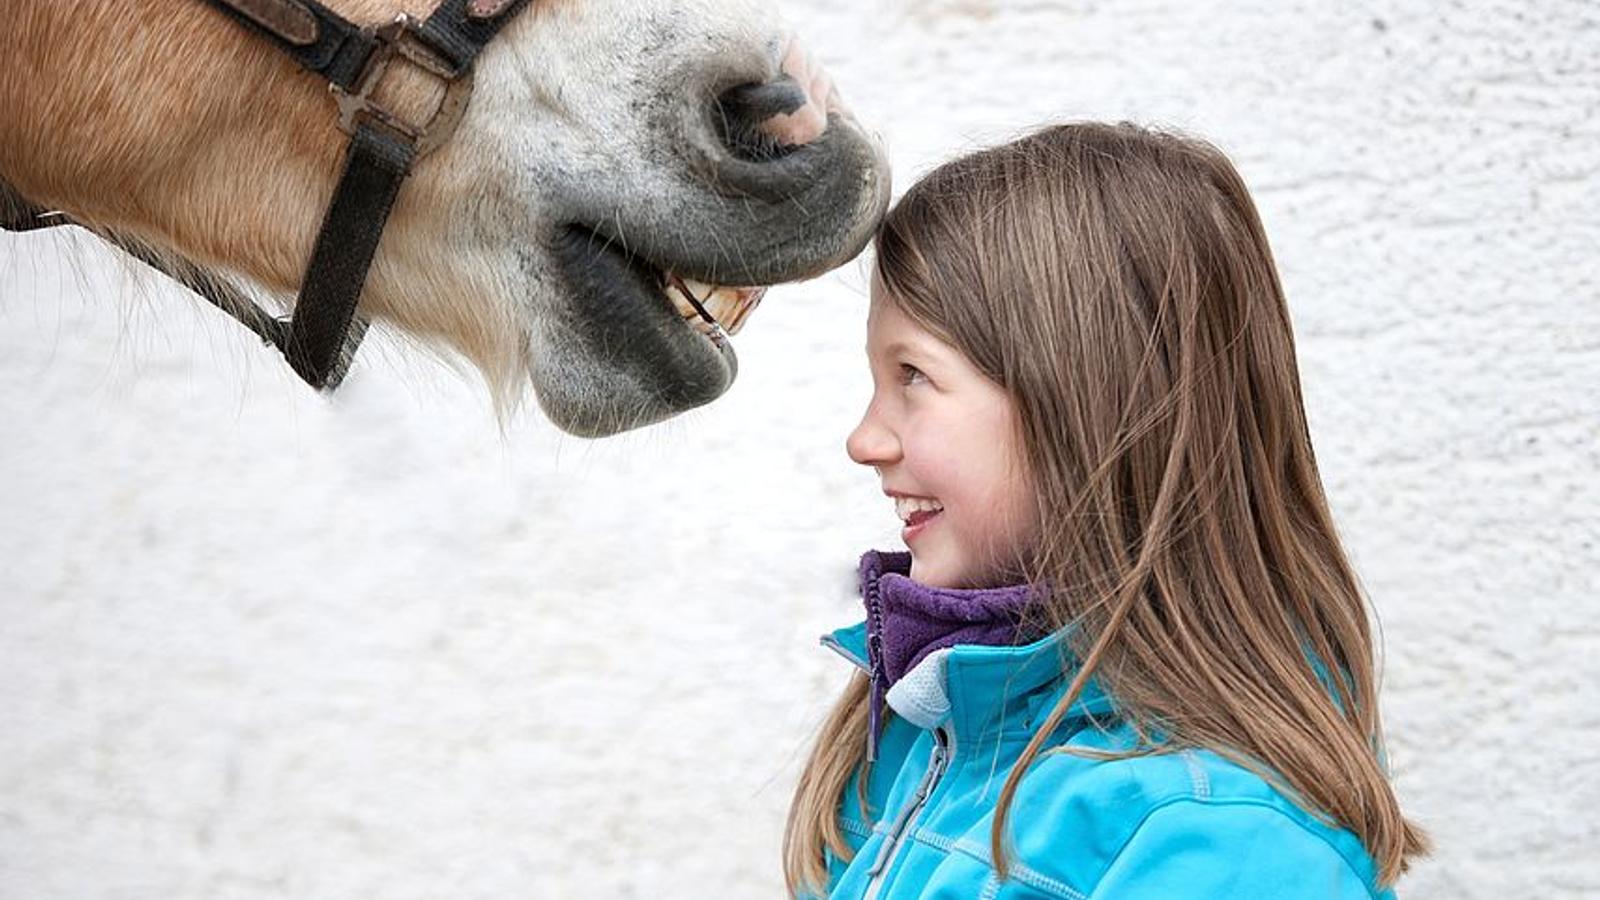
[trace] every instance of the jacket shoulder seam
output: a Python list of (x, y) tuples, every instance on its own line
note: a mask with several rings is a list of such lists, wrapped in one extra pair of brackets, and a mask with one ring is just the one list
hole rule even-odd
[(1267, 800), (1251, 798), (1224, 798), (1192, 796), (1183, 796), (1168, 799), (1156, 804), (1146, 811), (1102, 871), (1097, 881), (1097, 886), (1152, 817), (1158, 812), (1182, 803), (1193, 803), (1209, 806), (1249, 806), (1269, 810), (1295, 826), (1299, 830), (1315, 837), (1340, 859), (1353, 878), (1362, 885), (1368, 896), (1374, 900), (1381, 900), (1370, 882), (1361, 875), (1345, 854), (1324, 835), (1300, 822), (1279, 806)]
[(1209, 799), (1211, 795), (1209, 778), (1195, 751), (1191, 749), (1181, 750), (1181, 756), (1190, 776), (1192, 790), (1195, 797)]

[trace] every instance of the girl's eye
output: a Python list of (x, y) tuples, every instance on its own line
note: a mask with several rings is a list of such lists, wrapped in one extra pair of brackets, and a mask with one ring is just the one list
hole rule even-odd
[(899, 368), (901, 384), (911, 384), (920, 381), (926, 381), (926, 375), (913, 365), (907, 364), (900, 364)]

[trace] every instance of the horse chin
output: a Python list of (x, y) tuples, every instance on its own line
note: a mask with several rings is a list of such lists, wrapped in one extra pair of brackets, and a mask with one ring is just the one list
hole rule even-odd
[(652, 424), (715, 400), (730, 388), (737, 374), (737, 361), (727, 340), (714, 341), (686, 321), (663, 292), (664, 264), (643, 259), (584, 226), (570, 225), (557, 229), (550, 243), (558, 294), (554, 319), (542, 329), (541, 346), (532, 354), (534, 386), (541, 408), (561, 430), (584, 437), (601, 437)]

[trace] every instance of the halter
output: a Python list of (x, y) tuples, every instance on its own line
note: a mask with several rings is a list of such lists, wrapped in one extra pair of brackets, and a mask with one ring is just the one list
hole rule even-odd
[[(206, 0), (327, 81), (337, 101), (339, 127), (351, 136), (337, 188), (324, 218), (291, 317), (277, 319), (232, 285), (185, 261), (173, 261), (141, 243), (115, 234), (105, 235), (133, 255), (189, 287), (281, 351), (295, 372), (316, 390), (332, 390), (340, 383), (366, 331), (367, 321), (356, 313), (359, 297), (393, 203), (412, 164), (452, 136), (471, 97), (473, 61), (511, 16), (526, 6), (529, 0), (445, 0), (422, 22), (403, 14), (383, 26), (360, 28), (314, 0)], [(444, 82), (444, 96), (428, 122), (413, 124), (374, 102), (372, 96), (390, 66), (402, 61)], [(21, 231), (76, 223), (62, 212), (46, 210), (23, 199), (0, 179), (0, 230)]]

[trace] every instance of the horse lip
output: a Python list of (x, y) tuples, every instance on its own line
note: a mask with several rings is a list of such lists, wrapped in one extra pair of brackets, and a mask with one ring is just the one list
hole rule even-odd
[(653, 280), (658, 290), (686, 320), (699, 317), (673, 294), (674, 286), (690, 293), (699, 304), (709, 303), (709, 295), (702, 297), (687, 290), (684, 282), (697, 282), (716, 291), (729, 289), (738, 293), (737, 307), (728, 320), (716, 322), (730, 335), (738, 332), (752, 315), (771, 286), (763, 284), (735, 285), (696, 269), (667, 263), (630, 248), (622, 241), (613, 237), (603, 226), (588, 225), (575, 221), (564, 226), (564, 230), (580, 232), (593, 241), (601, 241), (601, 251), (609, 254), (641, 276)]
[(594, 240), (602, 242), (604, 250), (626, 260), (631, 267), (651, 272), (664, 288), (672, 275), (682, 279), (702, 282), (715, 287), (727, 287), (745, 290), (768, 288), (771, 284), (738, 284), (722, 275), (685, 261), (672, 261), (659, 258), (659, 250), (654, 257), (643, 250), (630, 246), (626, 240), (619, 238), (603, 224), (589, 224), (579, 219), (565, 224), (562, 228), (582, 232)]
[[(610, 238), (603, 231), (574, 222), (557, 229), (558, 238), (553, 242), (554, 258), (580, 300), (573, 311), (581, 319), (588, 319), (590, 326), (603, 332), (613, 329), (627, 330), (640, 324), (638, 320), (676, 323), (666, 327), (692, 335), (692, 346), (703, 346), (719, 360), (722, 371), (720, 388), (699, 379), (695, 387), (673, 386), (672, 379), (687, 373), (656, 371), (663, 384), (662, 401), (687, 409), (708, 402), (723, 393), (737, 375), (738, 361), (726, 332), (719, 327), (706, 335), (682, 318), (662, 290), (666, 271), (658, 262), (630, 250), (623, 242)], [(617, 333), (607, 347), (605, 340), (595, 351), (617, 360), (616, 346), (638, 346)], [(692, 364), (674, 352), (672, 361), (681, 369)], [(682, 350), (682, 342), (668, 338)]]
[(560, 200), (560, 223), (571, 223), (608, 241), (657, 270), (670, 270), (685, 278), (726, 286), (772, 285), (814, 278), (854, 258), (867, 245), (890, 200), (890, 175), (884, 146), (857, 123), (833, 111), (828, 129), (815, 140), (794, 148), (780, 158), (762, 162), (737, 158), (711, 140), (692, 139), (683, 144), (681, 158), (664, 163), (672, 177), (669, 185), (650, 185), (650, 199), (640, 200), (625, 183), (613, 183), (597, 171)]

